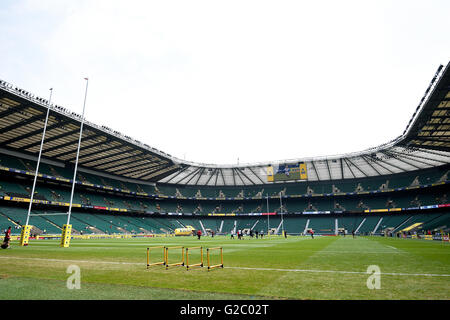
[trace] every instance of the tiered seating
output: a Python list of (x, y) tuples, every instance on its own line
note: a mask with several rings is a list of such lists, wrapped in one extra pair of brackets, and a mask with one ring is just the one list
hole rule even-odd
[(386, 215), (384, 216), (378, 231), (385, 230), (383, 229), (390, 228), (396, 228), (401, 225), (408, 219), (411, 217), (408, 215), (389, 214), (391, 215)]
[(298, 183), (300, 184), (288, 185), (287, 188), (286, 195), (300, 195), (307, 194), (307, 184), (305, 183)]
[(361, 198), (359, 197), (350, 197), (346, 198), (342, 197), (335, 197), (333, 203), (333, 207), (335, 204), (340, 205), (333, 210), (335, 210), (360, 211), (364, 210), (364, 208), (357, 206), (360, 204)]
[(154, 187), (149, 185), (141, 184), (137, 185), (136, 184), (137, 190), (137, 192), (143, 192), (151, 195), (152, 194), (157, 194)]
[(284, 217), (284, 227), (287, 233), (299, 234), (303, 232), (305, 228), (308, 218), (306, 217)]
[[(25, 224), (28, 210), (24, 208), (4, 207), (0, 207), (0, 212), (5, 216), (6, 216), (15, 222), (16, 224), (21, 225)], [(59, 228), (44, 218), (40, 216), (30, 216), (29, 224), (36, 227), (41, 230), (47, 233), (60, 233), (61, 231)]]
[[(353, 216), (347, 217), (343, 216), (338, 218), (338, 227), (340, 228), (344, 228), (351, 234), (352, 231), (357, 229), (358, 227), (365, 217), (361, 216)], [(367, 218), (366, 221), (367, 223)]]
[(25, 208), (5, 207), (0, 207), (0, 211), (3, 215), (12, 220), (19, 225), (21, 225), (25, 224), (28, 210)]
[[(375, 215), (377, 216), (366, 215), (368, 216), (364, 216), (362, 220), (366, 219), (362, 225), (360, 226), (359, 231), (358, 229), (359, 234), (370, 234), (374, 230), (378, 223), (381, 217), (382, 216)], [(381, 228), (379, 227), (377, 231), (378, 232), (380, 232)]]
[(99, 230), (104, 233), (108, 234), (118, 232), (117, 228), (113, 224), (108, 222), (103, 219), (100, 218), (99, 215), (91, 214), (78, 213), (72, 212), (72, 216), (78, 220), (86, 224)]
[(222, 227), (222, 232), (227, 233), (231, 233), (234, 227), (234, 221), (236, 221), (236, 219), (229, 218), (225, 218), (224, 220), (223, 218), (224, 223)]
[(335, 223), (334, 218), (329, 217), (325, 217), (319, 216), (321, 217), (315, 217), (311, 219), (310, 218), (309, 228), (311, 228), (318, 234), (334, 234), (335, 227)]
[(11, 156), (4, 154), (0, 154), (0, 166), (3, 166), (9, 168), (13, 168), (21, 170), (27, 170), (24, 164), (16, 157)]
[[(332, 191), (331, 184), (326, 184), (318, 182), (310, 182), (312, 183), (308, 183), (308, 187), (312, 189), (312, 191), (313, 189), (315, 194), (325, 194), (332, 193)], [(307, 191), (306, 193), (308, 193)]]
[(207, 219), (201, 219), (203, 225), (205, 229), (210, 229), (216, 233), (219, 228), (219, 227), (216, 222), (218, 221), (215, 219), (211, 219), (205, 218)]
[(26, 186), (19, 184), (11, 182), (4, 181), (0, 181), (1, 189), (5, 194), (13, 196), (13, 195), (22, 196), (28, 197), (30, 193), (26, 190), (26, 187), (31, 187), (31, 184), (30, 186)]
[(256, 221), (256, 219), (246, 218), (240, 218), (242, 219), (237, 219), (237, 229), (250, 229)]
[(443, 214), (435, 214), (431, 219), (427, 220), (424, 224), (420, 226), (420, 229), (424, 231), (437, 229), (439, 230), (442, 228), (449, 228), (450, 226), (450, 215), (449, 213), (445, 213)]
[(142, 217), (143, 218), (138, 218), (142, 227), (147, 230), (151, 233), (158, 234), (164, 233), (161, 229), (162, 226), (157, 221), (152, 218)]
[(17, 230), (16, 232), (12, 232), (17, 229), (15, 229), (13, 228), (14, 224), (10, 221), (9, 221), (7, 217), (2, 214), (2, 210), (0, 207), (0, 231), (2, 231), (6, 229), (10, 226), (12, 227), (12, 231), (10, 232), (15, 233), (17, 233)]
[[(41, 219), (45, 220), (51, 224), (58, 230), (52, 229), (51, 231), (55, 231), (56, 233), (60, 234), (62, 230), (62, 226), (67, 223), (67, 212), (55, 211), (32, 210), (32, 214), (49, 214), (44, 216), (40, 216)], [(75, 219), (71, 216), (70, 224), (72, 225), (72, 232), (75, 234), (85, 230), (87, 225)], [(31, 224), (35, 217), (31, 217), (30, 222)], [(54, 214), (59, 214), (61, 213), (66, 213), (63, 215), (51, 215)], [(53, 233), (46, 229), (46, 233)]]

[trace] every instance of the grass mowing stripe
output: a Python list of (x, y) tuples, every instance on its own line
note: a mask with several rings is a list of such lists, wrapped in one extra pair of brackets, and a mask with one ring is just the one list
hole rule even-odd
[[(387, 239), (379, 237), (358, 237), (354, 239), (347, 237), (318, 237), (314, 239), (290, 236), (286, 238), (235, 240), (223, 237), (206, 238), (199, 241), (195, 238), (140, 239), (100, 240), (74, 240), (69, 248), (59, 248), (59, 241), (46, 240), (33, 242), (29, 247), (19, 247), (14, 241), (12, 250), (0, 250), (2, 292), (10, 292), (9, 298), (21, 298), (21, 292), (14, 289), (21, 285), (19, 281), (4, 282), (6, 277), (26, 277), (32, 279), (51, 279), (61, 281), (69, 277), (65, 269), (72, 264), (81, 266), (82, 281), (102, 289), (120, 290), (118, 285), (173, 289), (258, 296), (303, 299), (449, 299), (450, 271), (450, 247), (434, 242)], [(211, 272), (199, 268), (188, 272), (183, 268), (160, 268), (146, 269), (146, 247), (161, 244), (172, 246), (181, 245), (186, 246), (223, 247), (225, 268)], [(380, 290), (368, 290), (366, 282), (369, 276), (365, 271), (369, 265), (379, 265), (383, 279)], [(58, 296), (39, 289), (38, 280), (35, 286), (43, 298), (53, 299)], [(91, 290), (83, 297), (88, 299), (97, 293)], [(127, 294), (117, 292), (117, 298)]]
[(212, 292), (148, 287), (118, 284), (110, 284), (94, 283), (83, 281), (80, 289), (74, 290), (68, 290), (66, 286), (66, 281), (50, 279), (40, 279), (21, 277), (2, 277), (0, 274), (0, 280), (3, 288), (7, 286), (8, 290), (0, 290), (0, 299), (5, 300), (89, 300), (176, 300), (221, 300), (276, 299), (282, 299), (275, 297), (266, 297), (250, 295)]
[[(326, 273), (347, 274), (367, 274), (367, 272), (353, 271), (328, 270), (322, 270), (300, 269), (286, 269), (264, 268), (259, 268), (239, 267), (227, 267), (225, 268), (232, 269), (252, 270), (259, 271), (269, 271), (292, 272), (299, 272), (322, 273)], [(381, 272), (380, 275), (404, 276), (418, 276), (441, 277), (450, 277), (450, 274), (422, 274), (400, 273), (385, 273)]]
[[(366, 272), (356, 271), (329, 270), (298, 269), (267, 268), (239, 267), (225, 267), (223, 268), (230, 269), (250, 270), (257, 271), (266, 271), (289, 272), (299, 272), (322, 273), (351, 274), (367, 274)], [(55, 262), (85, 263), (104, 264), (127, 265), (141, 265), (145, 266), (145, 263), (122, 262), (106, 261), (82, 260), (53, 259), (38, 258), (6, 257), (0, 257), (0, 259), (14, 259), (23, 260), (21, 259)], [(417, 274), (409, 273), (383, 273), (382, 271), (381, 275), (404, 276), (419, 276), (442, 277), (450, 277), (450, 274), (431, 274), (415, 273)]]
[(28, 260), (44, 261), (55, 262), (61, 262), (80, 263), (84, 263), (105, 264), (114, 264), (137, 265), (141, 265), (146, 266), (145, 262), (140, 263), (134, 262), (128, 262), (106, 261), (84, 260), (57, 259), (45, 258), (20, 257), (0, 257), (0, 259), (7, 259)]

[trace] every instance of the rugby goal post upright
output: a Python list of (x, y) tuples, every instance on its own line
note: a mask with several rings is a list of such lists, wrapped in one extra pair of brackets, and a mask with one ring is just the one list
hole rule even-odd
[[(166, 265), (165, 263), (166, 269), (166, 271), (169, 267), (174, 266), (184, 266), (185, 264), (185, 258), (184, 247), (182, 246), (176, 246), (172, 247), (165, 247), (165, 259)], [(169, 263), (169, 249), (181, 249), (181, 261), (178, 261), (173, 263)]]
[(26, 223), (22, 227), (21, 235), (19, 244), (22, 246), (28, 246), (29, 238), (32, 226), (28, 224), (29, 222), (34, 196), (35, 190), (39, 169), (43, 147), (48, 121), (51, 101), (53, 88), (50, 88), (50, 96), (47, 105), (47, 109), (41, 141), (39, 153), (35, 171), (35, 174), (31, 192), (29, 206), (27, 214)]
[(86, 102), (88, 87), (88, 82), (89, 82), (88, 78), (84, 78), (86, 81), (85, 95), (84, 98), (83, 109), (81, 118), (80, 131), (77, 149), (75, 164), (74, 173), (72, 183), (72, 187), (70, 199), (69, 207), (67, 215), (67, 223), (63, 227), (61, 236), (61, 240), (60, 247), (69, 247), (71, 238), (71, 234), (72, 226), (70, 223), (71, 212), (72, 208), (74, 192), (76, 180), (77, 170), (79, 158), (80, 148), (83, 131), (84, 119), (85, 110)]
[[(211, 248), (207, 248), (207, 257), (208, 271), (215, 268), (222, 268), (224, 267), (223, 262), (223, 248), (221, 247), (215, 247)], [(219, 250), (220, 258), (220, 264), (212, 265), (211, 266), (210, 251), (212, 251), (213, 250)]]
[[(199, 246), (197, 247), (193, 247), (187, 248), (185, 249), (186, 259), (186, 267), (188, 271), (190, 267), (203, 267), (204, 263), (203, 256), (203, 247)], [(189, 250), (193, 250), (194, 249), (199, 249), (200, 251), (200, 261), (199, 263), (189, 264)]]
[[(147, 250), (147, 270), (150, 266), (161, 265), (165, 265), (166, 263), (166, 247), (164, 246), (155, 246), (151, 247), (148, 247)], [(150, 253), (152, 249), (162, 249), (162, 261), (152, 262), (150, 262)]]

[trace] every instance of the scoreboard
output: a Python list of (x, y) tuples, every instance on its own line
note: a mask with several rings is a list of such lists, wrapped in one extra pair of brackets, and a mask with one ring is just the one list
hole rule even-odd
[(283, 164), (272, 166), (270, 164), (267, 168), (267, 181), (270, 182), (280, 181), (297, 180), (307, 180), (307, 171), (306, 164), (302, 162), (298, 163), (292, 164)]

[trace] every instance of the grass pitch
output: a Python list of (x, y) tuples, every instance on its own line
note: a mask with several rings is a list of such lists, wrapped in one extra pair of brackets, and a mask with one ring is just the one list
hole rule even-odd
[[(191, 237), (72, 240), (69, 248), (60, 248), (58, 240), (43, 240), (31, 241), (29, 247), (21, 247), (13, 240), (11, 249), (0, 250), (0, 299), (117, 299), (200, 300), (217, 299), (221, 300), (254, 299), (376, 299), (450, 299), (450, 244), (432, 241), (375, 237), (318, 237), (314, 238), (296, 236), (238, 240), (217, 236), (199, 240)], [(222, 246), (224, 254), (224, 268), (214, 269), (208, 272), (206, 268), (193, 268), (186, 272), (186, 267), (172, 267), (167, 270), (162, 266), (146, 267), (146, 247), (159, 245), (192, 247), (201, 245), (205, 248)], [(78, 265), (81, 271), (81, 289), (68, 289), (65, 284), (70, 274), (66, 273), (68, 265)], [(376, 264), (380, 269), (381, 289), (371, 289), (367, 288), (367, 267)], [(190, 254), (190, 261), (200, 261), (199, 251), (193, 250)], [(220, 257), (212, 255), (213, 264), (218, 263)], [(175, 251), (169, 258), (177, 261)], [(159, 259), (155, 250), (154, 258)]]

